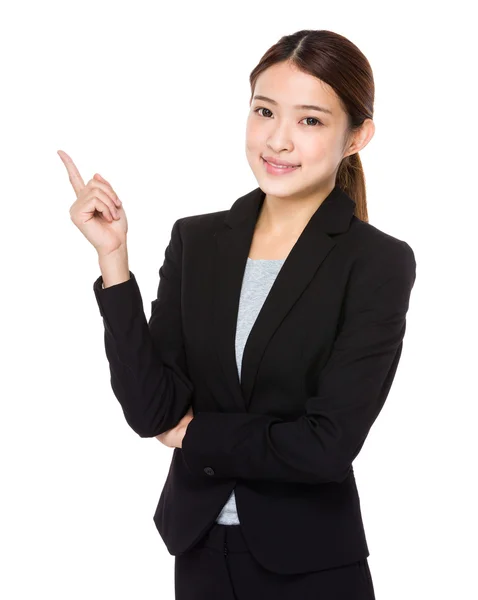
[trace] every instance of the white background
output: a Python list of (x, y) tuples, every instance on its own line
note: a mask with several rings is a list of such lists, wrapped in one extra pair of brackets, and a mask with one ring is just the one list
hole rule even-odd
[(282, 36), (303, 29), (328, 29), (346, 36), (362, 50), (372, 65), (376, 86), (374, 138), (361, 154), (366, 176), (370, 223), (411, 245), (417, 259), (417, 279), (412, 294), (401, 362), (388, 400), (354, 465), (370, 553), (369, 561), (378, 600), (477, 599), (476, 570), (476, 496), (477, 307), (474, 292), (477, 269), (476, 232), (477, 212), (476, 39), (471, 17), (471, 3), (402, 2), (398, 4), (366, 2), (180, 3), (169, 6), (156, 2), (9, 2), (0, 11), (1, 84), (0, 109), (2, 305), (1, 423), (0, 597), (10, 600), (45, 597), (50, 600), (174, 598), (173, 561), (151, 520), (174, 452), (154, 439), (141, 439), (128, 426), (111, 388), (103, 343), (103, 325), (92, 286), (100, 274), (96, 252), (70, 220), (69, 208), (76, 199), (57, 149), (70, 153), (86, 183), (97, 171), (111, 182), (123, 202), (128, 219), (129, 264), (139, 283), (147, 318), (157, 289), (159, 271), (173, 223), (179, 217), (228, 209), (237, 198), (258, 186), (245, 157), (245, 130), (250, 92), (248, 76), (266, 50)]

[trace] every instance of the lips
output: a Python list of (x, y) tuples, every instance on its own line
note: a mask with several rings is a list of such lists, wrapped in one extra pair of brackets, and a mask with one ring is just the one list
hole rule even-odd
[(263, 163), (265, 172), (267, 172), (270, 176), (277, 177), (284, 177), (295, 172), (302, 167), (300, 165), (296, 166), (288, 167), (278, 167), (273, 165), (263, 158), (262, 159)]
[(268, 163), (275, 167), (298, 167), (301, 165), (299, 164), (294, 164), (290, 162), (272, 158), (273, 157), (268, 157), (262, 156), (263, 160)]
[(283, 165), (271, 162), (263, 158), (264, 162), (265, 162), (271, 166), (271, 167), (285, 170), (290, 169), (297, 168), (301, 166), (299, 165)]

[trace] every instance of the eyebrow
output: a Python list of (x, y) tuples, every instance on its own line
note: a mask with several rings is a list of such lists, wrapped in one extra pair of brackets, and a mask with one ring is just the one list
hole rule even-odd
[[(305, 104), (300, 105), (296, 105), (292, 108), (300, 109), (313, 110), (330, 114), (333, 114), (331, 110), (327, 108), (322, 107), (315, 105)], [(255, 95), (253, 99), (266, 101), (272, 104), (277, 106), (279, 104), (274, 100), (262, 95)]]

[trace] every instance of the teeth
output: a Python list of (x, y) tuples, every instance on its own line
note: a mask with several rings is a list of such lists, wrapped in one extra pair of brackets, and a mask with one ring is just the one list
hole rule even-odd
[(276, 168), (280, 168), (284, 169), (291, 168), (295, 168), (295, 165), (294, 167), (281, 165), (277, 165), (273, 163), (266, 161), (267, 162), (272, 166), (274, 166)]

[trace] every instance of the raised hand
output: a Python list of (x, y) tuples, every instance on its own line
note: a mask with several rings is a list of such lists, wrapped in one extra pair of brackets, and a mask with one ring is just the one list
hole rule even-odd
[(72, 159), (62, 150), (57, 151), (67, 170), (70, 182), (75, 192), (76, 199), (69, 209), (71, 219), (97, 251), (100, 257), (104, 257), (118, 249), (122, 246), (126, 247), (126, 238), (128, 227), (126, 215), (121, 202), (109, 182), (97, 173), (86, 185)]

